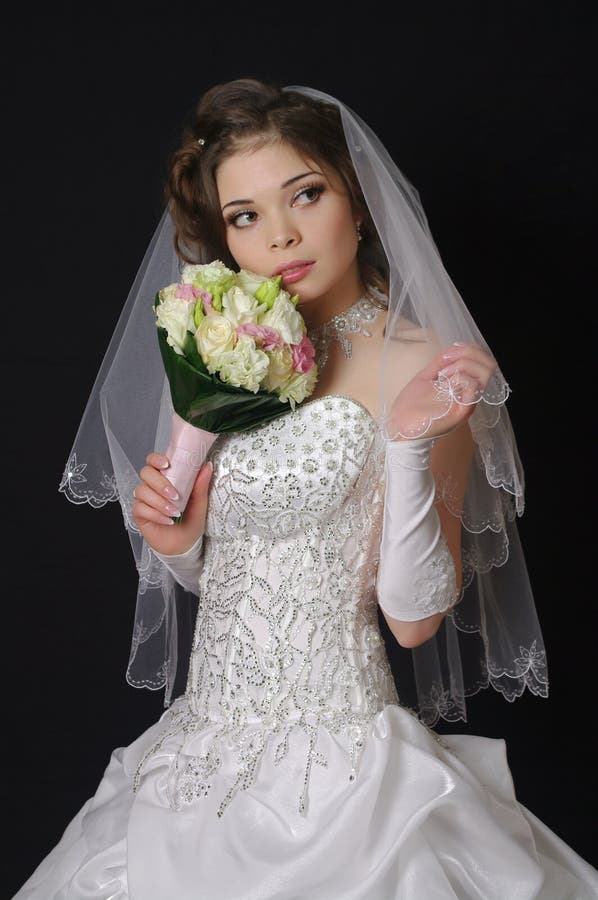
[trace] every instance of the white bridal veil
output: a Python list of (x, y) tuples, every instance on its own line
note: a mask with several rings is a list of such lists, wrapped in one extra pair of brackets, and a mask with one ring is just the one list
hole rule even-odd
[[(549, 694), (545, 650), (516, 524), (524, 508), (524, 477), (506, 405), (510, 387), (498, 369), (477, 402), (469, 423), (476, 448), (464, 500), (458, 507), (451, 503), (450, 491), (443, 492), (443, 500), (462, 524), (463, 588), (459, 602), (445, 619), (434, 638), (404, 653), (410, 655), (411, 705), (425, 722), (466, 720), (466, 698), (490, 685), (511, 702), (527, 688), (540, 697)], [(172, 700), (181, 628), (177, 613), (181, 608), (180, 588), (145, 543), (131, 518), (132, 492), (149, 450), (166, 448), (170, 429), (170, 396), (159, 351), (151, 305), (157, 289), (178, 280), (182, 265), (175, 253), (170, 211), (165, 209), (131, 289), (91, 393), (59, 488), (71, 501), (99, 506), (119, 500), (140, 576), (127, 680), (134, 686), (165, 690), (166, 704)], [(345, 137), (363, 194), (387, 257), (389, 272), (388, 313), (379, 388), (382, 429), (395, 394), (390, 374), (403, 341), (433, 334), (443, 346), (457, 341), (474, 342), (490, 350), (443, 265), (416, 190), (397, 167), (375, 134), (357, 115), (333, 97), (310, 88), (294, 86), (283, 89), (339, 108)], [(200, 253), (197, 262), (210, 261)]]

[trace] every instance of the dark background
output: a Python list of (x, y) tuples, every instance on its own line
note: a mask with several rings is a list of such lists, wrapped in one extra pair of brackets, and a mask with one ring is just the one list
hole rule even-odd
[(148, 7), (130, 23), (120, 13), (74, 8), (29, 18), (25, 10), (4, 34), (3, 75), (9, 105), (5, 138), (5, 228), (11, 244), (2, 269), (10, 290), (4, 297), (3, 381), (8, 423), (4, 472), (6, 552), (4, 711), (5, 715), (4, 818), (11, 843), (4, 885), (11, 895), (58, 840), (69, 820), (96, 788), (113, 748), (128, 744), (162, 713), (162, 694), (133, 690), (125, 682), (137, 578), (118, 504), (97, 511), (69, 504), (56, 490), (93, 381), (122, 305), (161, 213), (165, 157), (177, 144), (184, 116), (202, 92), (213, 84), (245, 75), (316, 87), (340, 98), (369, 122), (418, 191), (444, 262), (513, 388), (509, 407), (527, 477), (527, 510), (519, 525), (547, 649), (551, 697), (525, 696), (511, 705), (490, 689), (469, 700), (469, 721), (436, 729), (504, 738), (518, 799), (585, 858), (598, 865), (595, 837), (596, 603), (590, 429), (595, 397), (591, 313), (597, 293), (589, 274), (596, 193), (593, 124), (596, 110), (590, 61), (597, 43), (593, 3), (420, 3), (396, 8), (396, 22), (385, 21), (381, 4), (336, 9), (261, 5), (257, 9)]

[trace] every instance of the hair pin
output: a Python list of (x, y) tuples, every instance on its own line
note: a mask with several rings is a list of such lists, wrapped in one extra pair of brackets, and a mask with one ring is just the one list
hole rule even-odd
[(205, 141), (203, 138), (199, 138), (198, 140), (197, 138), (197, 144), (202, 147), (205, 145)]

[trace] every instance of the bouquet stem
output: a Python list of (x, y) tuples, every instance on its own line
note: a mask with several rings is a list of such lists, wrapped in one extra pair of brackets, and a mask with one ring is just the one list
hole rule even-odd
[(218, 434), (206, 431), (187, 422), (175, 412), (173, 414), (170, 440), (166, 453), (171, 464), (164, 474), (177, 490), (180, 498), (177, 504), (181, 511), (181, 516), (174, 518), (175, 523), (180, 521), (194, 485), (197, 474), (204, 464), (208, 453)]

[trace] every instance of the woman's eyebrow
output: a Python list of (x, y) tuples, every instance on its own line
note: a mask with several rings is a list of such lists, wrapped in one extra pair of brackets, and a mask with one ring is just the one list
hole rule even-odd
[[(310, 174), (323, 174), (317, 172), (314, 170), (310, 170), (291, 178), (284, 182), (280, 187), (281, 190)], [(238, 199), (240, 200), (229, 201), (222, 207), (222, 211), (232, 205), (244, 205), (254, 203), (255, 201), (248, 199)]]

